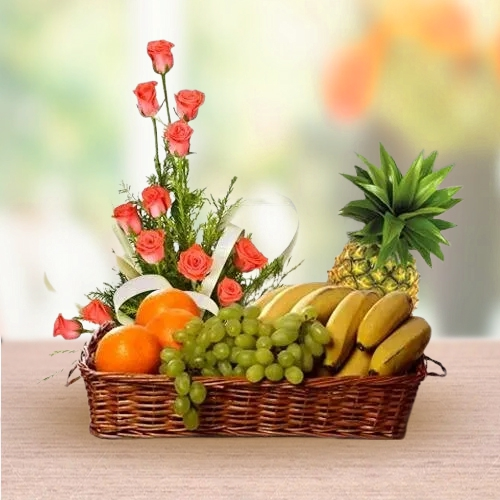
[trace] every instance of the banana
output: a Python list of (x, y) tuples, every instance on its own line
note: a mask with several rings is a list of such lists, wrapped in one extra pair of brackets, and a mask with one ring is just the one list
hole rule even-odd
[(363, 351), (357, 348), (354, 348), (351, 354), (340, 370), (336, 374), (336, 376), (364, 376), (368, 375), (372, 355), (366, 351)]
[(369, 369), (369, 374), (388, 375), (392, 375), (400, 373), (404, 371), (416, 360), (422, 355), (431, 337), (431, 326), (421, 317), (412, 316), (400, 326), (385, 340), (377, 347), (372, 356)]
[(338, 305), (348, 294), (352, 292), (352, 288), (331, 285), (327, 285), (309, 293), (299, 300), (291, 310), (291, 312), (300, 314), (306, 307), (311, 306), (315, 308), (318, 314), (317, 319), (320, 322), (325, 325), (332, 313)]
[(326, 327), (329, 331), (332, 339), (332, 344), (326, 348), (325, 353), (324, 365), (332, 367), (336, 369), (340, 367), (350, 354), (356, 343), (356, 334), (359, 326), (362, 320), (369, 310), (381, 299), (379, 294), (372, 290), (354, 290), (343, 299), (334, 311), (327, 322)]
[(377, 347), (389, 334), (411, 315), (413, 307), (411, 298), (405, 291), (393, 291), (382, 297), (366, 315), (359, 326), (357, 337), (358, 348), (370, 351)]
[(254, 302), (250, 305), (259, 307), (261, 310), (279, 293), (288, 287), (286, 284), (285, 286), (281, 286), (266, 292), (260, 297), (254, 301)]
[(299, 300), (307, 294), (315, 290), (326, 286), (326, 282), (314, 282), (310, 283), (306, 283), (289, 286), (275, 295), (263, 308), (259, 317), (262, 322), (271, 323), (291, 310)]

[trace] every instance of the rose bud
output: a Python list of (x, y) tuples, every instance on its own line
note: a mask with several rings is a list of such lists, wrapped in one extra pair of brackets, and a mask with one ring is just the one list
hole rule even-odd
[(158, 217), (166, 212), (171, 207), (172, 203), (169, 191), (158, 185), (146, 187), (142, 192), (143, 205), (147, 212), (154, 218)]
[(234, 264), (237, 269), (242, 272), (249, 272), (263, 267), (267, 264), (268, 260), (254, 245), (250, 239), (242, 236), (236, 243), (235, 246)]
[(147, 117), (153, 117), (159, 112), (160, 106), (157, 100), (155, 87), (157, 84), (157, 82), (152, 81), (150, 82), (142, 83), (137, 85), (136, 89), (133, 91), (137, 98), (138, 102), (137, 106), (142, 116)]
[(54, 324), (53, 333), (54, 338), (59, 335), (68, 340), (75, 339), (79, 337), (83, 331), (83, 327), (80, 321), (73, 319), (65, 319), (60, 313), (56, 319)]
[(101, 325), (107, 322), (112, 320), (111, 313), (109, 307), (100, 301), (96, 299), (94, 299), (86, 306), (81, 309), (80, 313), (82, 318), (87, 321)]
[(117, 206), (113, 212), (113, 216), (117, 221), (123, 231), (127, 233), (131, 231), (138, 235), (142, 229), (142, 224), (136, 207), (131, 203), (130, 202)]
[(183, 90), (174, 95), (176, 102), (176, 107), (178, 116), (183, 120), (188, 121), (193, 120), (197, 116), (199, 107), (204, 103), (205, 97), (204, 93), (196, 90)]
[(155, 264), (163, 260), (165, 255), (164, 251), (165, 233), (163, 230), (145, 230), (140, 233), (136, 243), (136, 250), (143, 260), (150, 264)]
[(213, 263), (213, 259), (207, 255), (199, 244), (194, 244), (188, 249), (180, 253), (180, 256), (178, 264), (178, 271), (186, 278), (193, 281), (202, 281), (210, 271)]
[(160, 40), (158, 41), (152, 41), (147, 44), (147, 52), (152, 61), (154, 71), (159, 74), (165, 74), (172, 68), (173, 64), (173, 56), (170, 50), (175, 46), (172, 43), (164, 40)]
[(225, 307), (240, 300), (243, 296), (243, 292), (241, 287), (239, 283), (232, 279), (226, 277), (222, 279), (217, 288), (217, 294), (220, 306)]
[(168, 144), (168, 148), (171, 154), (175, 154), (182, 157), (188, 154), (190, 146), (190, 140), (193, 130), (186, 122), (180, 120), (168, 125), (165, 130), (164, 136)]

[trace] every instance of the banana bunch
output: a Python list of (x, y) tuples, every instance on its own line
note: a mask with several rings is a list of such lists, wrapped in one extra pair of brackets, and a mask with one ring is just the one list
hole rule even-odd
[(262, 310), (258, 319), (265, 323), (271, 323), (288, 313), (300, 313), (310, 307), (316, 312), (316, 320), (325, 326), (332, 340), (325, 348), (325, 354), (320, 374), (333, 374), (341, 376), (395, 375), (403, 372), (422, 355), (431, 338), (431, 327), (423, 318), (412, 315), (413, 308), (411, 297), (404, 291), (395, 291), (382, 296), (376, 290), (354, 290), (350, 288), (317, 282), (280, 287), (271, 291), (261, 297), (254, 303)]

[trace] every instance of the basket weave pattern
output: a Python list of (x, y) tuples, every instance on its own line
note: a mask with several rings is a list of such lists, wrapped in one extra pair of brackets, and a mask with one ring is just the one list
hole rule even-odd
[(380, 439), (400, 439), (405, 436), (407, 424), (420, 382), (427, 376), (426, 363), (422, 357), (410, 373), (401, 376), (337, 377), (321, 377), (305, 379), (304, 383), (296, 386), (284, 381), (276, 383), (268, 381), (254, 384), (242, 378), (196, 377), (207, 387), (207, 398), (200, 408), (200, 427), (195, 431), (186, 431), (181, 417), (173, 414), (172, 407), (176, 395), (173, 381), (162, 375), (132, 375), (95, 372), (94, 356), (99, 340), (110, 329), (109, 325), (98, 330), (84, 348), (78, 365), (86, 386), (90, 411), (90, 432), (100, 438), (181, 436), (196, 435), (262, 436), (313, 436)]

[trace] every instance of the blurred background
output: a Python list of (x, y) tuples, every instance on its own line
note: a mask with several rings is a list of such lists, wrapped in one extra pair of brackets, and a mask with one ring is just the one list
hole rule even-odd
[[(301, 229), (292, 260), (305, 262), (290, 277), (290, 282), (323, 280), (357, 223), (337, 216), (339, 208), (360, 195), (339, 173), (352, 173), (357, 151), (378, 165), (378, 148), (381, 141), (404, 172), (422, 149), (427, 153), (438, 149), (437, 167), (456, 165), (443, 185), (462, 185), (461, 202), (444, 217), (459, 225), (446, 233), (452, 247), (444, 247), (445, 262), (434, 258), (432, 270), (417, 256), (421, 280), (419, 312), (431, 322), (436, 336), (500, 337), (500, 258), (500, 223), (500, 3), (496, 0), (405, 0), (321, 0), (297, 2), (282, 0), (256, 0), (241, 2), (186, 0), (167, 1), (7, 0), (0, 5), (0, 118), (1, 122), (0, 213), (0, 330), (4, 340), (50, 339), (56, 314), (71, 318), (76, 312), (75, 303), (86, 305), (85, 294), (106, 282), (115, 282), (113, 250), (120, 251), (111, 229), (113, 207), (125, 201), (118, 191), (123, 180), (139, 193), (153, 169), (154, 144), (150, 121), (139, 116), (132, 91), (138, 83), (157, 79), (145, 50), (148, 40), (166, 39), (174, 43), (174, 67), (166, 79), (171, 94), (185, 88), (202, 90), (207, 98), (192, 126), (191, 184), (223, 197), (232, 175), (238, 176), (234, 197), (286, 196), (295, 202)], [(267, 254), (283, 250), (294, 231), (295, 213), (279, 209), (267, 223), (248, 213), (245, 220)], [(57, 292), (49, 292), (44, 284), (44, 272)]]

